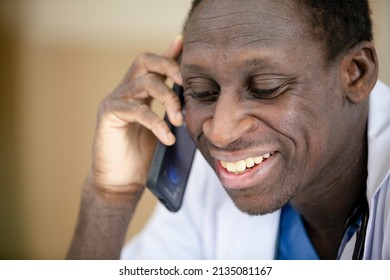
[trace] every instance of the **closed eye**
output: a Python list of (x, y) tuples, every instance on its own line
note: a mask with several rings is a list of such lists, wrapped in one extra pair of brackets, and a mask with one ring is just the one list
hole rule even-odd
[(253, 89), (249, 89), (249, 94), (253, 97), (257, 99), (269, 99), (277, 97), (281, 92), (278, 90), (283, 86), (281, 85), (279, 86), (274, 88), (268, 89), (259, 89), (255, 88)]
[(215, 91), (196, 92), (192, 91), (191, 91), (190, 95), (196, 100), (203, 103), (211, 103), (217, 101), (219, 96), (219, 92)]

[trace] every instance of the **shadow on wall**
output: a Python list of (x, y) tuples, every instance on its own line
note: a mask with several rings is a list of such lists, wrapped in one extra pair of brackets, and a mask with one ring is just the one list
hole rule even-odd
[[(22, 192), (20, 182), (18, 176), (18, 146), (17, 127), (18, 123), (17, 104), (17, 69), (18, 49), (20, 45), (20, 31), (17, 23), (12, 15), (4, 15), (5, 10), (0, 9), (0, 59), (1, 63), (0, 78), (0, 137), (0, 180), (1, 184), (0, 203), (0, 259), (17, 259), (23, 256), (21, 252), (24, 245), (24, 240), (22, 235), (21, 206), (21, 196)], [(2, 1), (0, 7), (2, 9)]]

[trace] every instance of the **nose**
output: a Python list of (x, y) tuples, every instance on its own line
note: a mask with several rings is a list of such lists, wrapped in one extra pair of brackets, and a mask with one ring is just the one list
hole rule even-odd
[(241, 138), (246, 134), (256, 129), (258, 125), (257, 119), (249, 114), (245, 109), (243, 102), (232, 96), (226, 95), (225, 96), (221, 93), (216, 104), (213, 116), (204, 122), (203, 127), (203, 133), (214, 146), (221, 148), (227, 147), (228, 145)]

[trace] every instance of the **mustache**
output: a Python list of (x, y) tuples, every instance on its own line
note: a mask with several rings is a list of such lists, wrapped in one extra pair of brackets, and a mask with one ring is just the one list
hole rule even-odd
[(215, 145), (207, 139), (204, 134), (203, 134), (198, 137), (199, 142), (207, 144), (208, 147), (216, 151), (232, 152), (246, 149), (250, 149), (254, 147), (272, 145), (278, 144), (279, 142), (277, 139), (266, 136), (265, 136), (260, 139), (248, 139), (240, 138), (223, 147), (220, 147)]

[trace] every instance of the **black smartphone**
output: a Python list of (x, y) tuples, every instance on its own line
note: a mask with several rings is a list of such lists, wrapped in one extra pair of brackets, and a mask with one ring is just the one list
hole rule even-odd
[[(171, 146), (166, 146), (159, 141), (157, 143), (154, 153), (150, 170), (149, 171), (146, 185), (150, 190), (169, 211), (176, 212), (180, 209), (185, 191), (186, 186), (196, 148), (196, 147), (186, 127), (185, 123), (180, 127), (176, 127), (171, 124), (166, 115), (165, 120), (176, 138), (175, 144)], [(177, 94), (181, 102), (183, 110), (183, 114), (185, 114), (183, 91), (183, 88), (175, 84), (173, 87), (173, 91)]]

